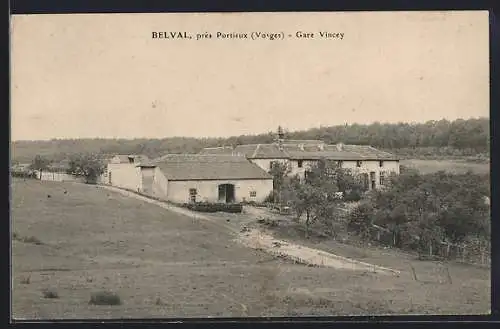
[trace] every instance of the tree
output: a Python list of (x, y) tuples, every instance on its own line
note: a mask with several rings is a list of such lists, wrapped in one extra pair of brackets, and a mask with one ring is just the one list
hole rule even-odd
[(278, 162), (274, 162), (271, 167), (269, 172), (273, 178), (273, 193), (275, 197), (274, 202), (282, 203), (282, 195), (285, 182), (287, 176), (290, 172), (290, 167), (286, 163)]
[(296, 179), (291, 182), (288, 187), (288, 193), (290, 196), (290, 205), (300, 219), (301, 215), (305, 215), (305, 237), (308, 238), (309, 236), (310, 225), (319, 220), (328, 225), (332, 230), (333, 224), (333, 215), (338, 206), (339, 200), (335, 194), (338, 192), (336, 178), (332, 173), (331, 164), (321, 159), (316, 165), (312, 167), (308, 173), (304, 182)]
[(443, 172), (421, 175), (417, 172), (407, 170), (397, 177), (391, 177), (388, 189), (373, 192), (365, 202), (370, 206), (358, 207), (350, 218), (351, 227), (359, 233), (363, 233), (364, 226), (375, 225), (383, 227), (391, 231), (394, 238), (392, 243), (398, 247), (406, 247), (430, 254), (435, 253), (443, 241), (462, 243), (474, 235), (489, 242), (490, 230), (490, 215), (489, 206), (484, 202), (484, 197), (489, 195), (489, 175), (478, 175), (470, 172), (465, 174), (452, 174)]
[(100, 158), (96, 154), (90, 153), (81, 155), (73, 156), (70, 161), (69, 166), (68, 173), (78, 176), (84, 177), (87, 184), (94, 184), (97, 182), (97, 178), (104, 172), (104, 166)]
[(31, 166), (30, 164), (30, 169), (35, 170), (40, 172), (40, 178), (42, 173), (42, 172), (47, 169), (51, 162), (46, 158), (39, 155), (36, 155), (32, 162)]
[(322, 201), (323, 195), (322, 191), (318, 188), (310, 184), (305, 184), (296, 182), (292, 188), (292, 192), (293, 196), (290, 203), (294, 211), (295, 211), (299, 218), (304, 214), (306, 216), (304, 224), (305, 224), (305, 237), (308, 238), (309, 236), (309, 230), (310, 224), (316, 221), (320, 213), (320, 209), (323, 203)]

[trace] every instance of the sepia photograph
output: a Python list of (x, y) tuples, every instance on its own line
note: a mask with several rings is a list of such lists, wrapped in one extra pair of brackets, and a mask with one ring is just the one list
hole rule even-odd
[(435, 315), (487, 315), (491, 313), (490, 119), (489, 11), (390, 11), (384, 12), (319, 12), (78, 14), (11, 15), (10, 27), (10, 126), (11, 318), (17, 320), (135, 319)]

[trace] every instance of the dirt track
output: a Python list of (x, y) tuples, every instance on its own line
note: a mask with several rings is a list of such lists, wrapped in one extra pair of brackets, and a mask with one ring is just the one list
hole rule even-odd
[(325, 267), (330, 267), (343, 270), (363, 271), (367, 271), (375, 273), (399, 275), (400, 271), (339, 256), (325, 251), (303, 246), (283, 240), (278, 240), (256, 228), (252, 229), (248, 232), (240, 232), (231, 225), (226, 224), (219, 219), (212, 216), (198, 213), (177, 207), (139, 195), (135, 193), (109, 186), (101, 186), (103, 188), (117, 192), (127, 196), (151, 203), (172, 211), (197, 219), (206, 220), (221, 226), (238, 235), (237, 240), (246, 246), (255, 249), (261, 249), (273, 255), (281, 257), (285, 257), (304, 264)]

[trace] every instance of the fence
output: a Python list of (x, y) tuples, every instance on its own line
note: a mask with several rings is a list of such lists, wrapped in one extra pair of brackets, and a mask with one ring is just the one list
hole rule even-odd
[(419, 256), (423, 258), (430, 258), (453, 259), (464, 263), (468, 263), (484, 265), (491, 265), (491, 247), (489, 242), (477, 239), (473, 239), (461, 244), (455, 244), (443, 241), (441, 242), (424, 242), (417, 236), (406, 234), (398, 234), (386, 228), (375, 225), (372, 225), (368, 230), (369, 236), (372, 241), (376, 241), (380, 244), (393, 247), (397, 246), (407, 250), (413, 251), (420, 250)]
[(79, 177), (69, 174), (62, 172), (53, 172), (43, 171), (38, 173), (38, 179), (39, 179), (43, 181), (50, 181), (65, 182), (69, 181), (70, 182), (83, 182), (83, 178)]

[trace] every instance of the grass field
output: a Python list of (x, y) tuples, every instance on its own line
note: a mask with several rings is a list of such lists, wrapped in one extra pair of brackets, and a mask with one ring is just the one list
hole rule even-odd
[[(380, 265), (396, 266), (402, 270), (400, 277), (326, 268), (316, 268), (287, 262), (238, 244), (233, 233), (220, 225), (178, 214), (148, 203), (92, 186), (65, 183), (13, 180), (11, 205), (13, 241), (12, 245), (13, 315), (14, 319), (191, 317), (337, 315), (410, 314), (483, 314), (490, 311), (490, 270), (470, 266), (448, 265), (452, 282), (443, 282), (442, 265), (429, 262), (416, 262), (396, 254), (330, 245), (330, 251), (342, 255), (367, 258)], [(88, 303), (95, 292), (110, 291), (120, 296), (120, 305), (93, 305)], [(213, 214), (213, 218), (226, 221), (238, 215)], [(413, 264), (420, 281), (415, 281), (408, 264)]]
[(439, 171), (443, 170), (448, 172), (460, 174), (465, 173), (469, 170), (475, 173), (479, 174), (490, 173), (490, 163), (478, 163), (462, 160), (431, 160), (411, 159), (408, 160), (401, 160), (400, 163), (405, 166), (411, 167), (419, 170), (423, 174), (433, 173)]

